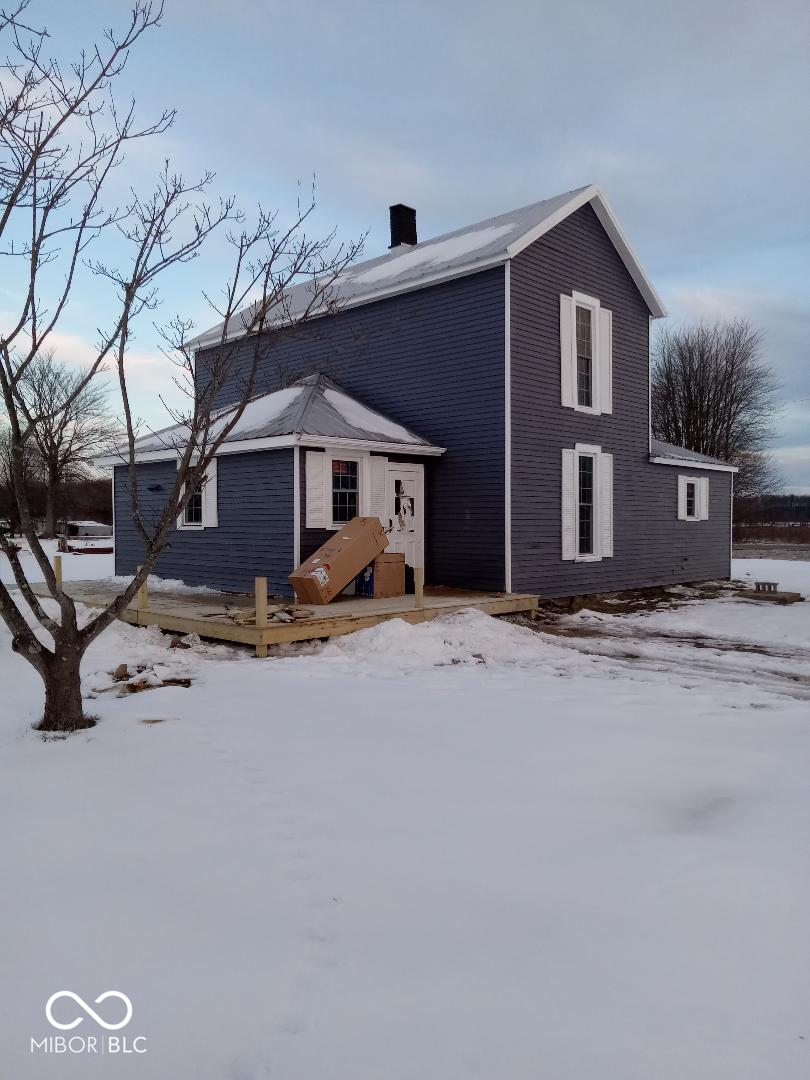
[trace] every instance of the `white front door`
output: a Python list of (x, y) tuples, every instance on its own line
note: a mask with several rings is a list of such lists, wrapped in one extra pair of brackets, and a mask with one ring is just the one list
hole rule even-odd
[(414, 464), (402, 464), (389, 462), (387, 473), (387, 520), (384, 524), (389, 535), (388, 551), (404, 553), (407, 566), (424, 568), (424, 466)]

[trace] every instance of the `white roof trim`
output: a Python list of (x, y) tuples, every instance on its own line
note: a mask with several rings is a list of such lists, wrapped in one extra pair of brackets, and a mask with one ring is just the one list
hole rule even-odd
[(738, 468), (730, 465), (700, 461), (693, 459), (658, 456), (650, 456), (650, 463), (702, 470), (719, 471), (734, 473), (739, 472)]
[[(591, 203), (597, 216), (644, 299), (653, 317), (660, 318), (667, 314), (660, 297), (640, 263), (611, 208), (597, 185), (591, 184), (574, 193), (555, 210), (500, 251), (424, 275), (345, 297), (341, 306), (346, 309), (362, 306), (391, 296), (414, 291), (442, 282), (476, 273), (507, 262), (587, 203)], [(189, 342), (191, 349), (210, 348), (222, 341), (222, 323), (198, 335)], [(234, 330), (229, 332), (224, 341), (234, 340), (247, 335), (240, 327), (240, 312), (233, 315)], [(309, 312), (309, 318), (315, 318), (331, 312), (332, 308), (322, 306)], [(422, 243), (430, 244), (443, 238), (437, 237)], [(262, 329), (266, 330), (279, 323), (270, 323)], [(455, 230), (454, 235), (466, 230)]]
[[(227, 442), (218, 447), (215, 457), (227, 455), (300, 446), (360, 450), (417, 456), (440, 456), (446, 452), (446, 448), (423, 444), (394, 443), (389, 441), (359, 440), (311, 435), (299, 435), (292, 434), (255, 439)], [(179, 460), (181, 450), (168, 446), (161, 449), (136, 453), (134, 462), (139, 463)], [(130, 462), (128, 456), (115, 454), (95, 459), (94, 466), (127, 466)]]
[(512, 244), (506, 249), (511, 259), (559, 224), (583, 205), (590, 203), (640, 292), (644, 297), (650, 311), (656, 319), (668, 315), (662, 301), (628, 241), (614, 213), (597, 185), (592, 184), (576, 194), (555, 212)]

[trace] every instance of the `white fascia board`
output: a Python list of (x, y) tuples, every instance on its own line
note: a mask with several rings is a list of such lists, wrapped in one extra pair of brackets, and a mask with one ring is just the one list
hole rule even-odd
[(416, 456), (441, 456), (446, 452), (446, 448), (431, 445), (399, 443), (371, 440), (358, 440), (346, 438), (328, 437), (313, 435), (300, 435), (299, 440), (301, 446), (322, 447), (328, 449), (349, 449), (366, 450), (384, 453), (406, 454)]
[(525, 233), (507, 248), (507, 256), (511, 259), (566, 219), (569, 215), (594, 198), (598, 193), (598, 187), (592, 184), (575, 194), (552, 214), (545, 218), (541, 222)]
[(681, 468), (691, 468), (700, 470), (717, 471), (735, 473), (739, 471), (738, 468), (730, 465), (715, 463), (708, 463), (690, 459), (656, 456), (650, 456), (650, 462), (656, 464), (674, 466)]
[[(224, 442), (217, 450), (215, 456), (219, 456), (293, 447), (297, 445), (328, 448), (365, 450), (422, 456), (440, 456), (446, 452), (446, 448), (429, 445), (370, 440), (360, 440), (312, 435), (283, 435), (256, 439)], [(142, 463), (179, 460), (181, 449), (167, 447), (160, 449), (135, 453), (135, 463)], [(129, 464), (129, 458), (123, 455), (114, 455), (96, 460), (95, 465), (125, 466)]]
[(592, 201), (593, 209), (612, 241), (635, 283), (645, 299), (652, 315), (656, 318), (667, 317), (667, 312), (660, 297), (629, 242), (608, 202), (597, 188)]
[(659, 296), (628, 241), (615, 215), (597, 185), (592, 184), (575, 195), (555, 212), (507, 248), (509, 258), (513, 257), (559, 224), (586, 203), (591, 203), (596, 214), (644, 298), (652, 315), (656, 318), (664, 317), (667, 313)]

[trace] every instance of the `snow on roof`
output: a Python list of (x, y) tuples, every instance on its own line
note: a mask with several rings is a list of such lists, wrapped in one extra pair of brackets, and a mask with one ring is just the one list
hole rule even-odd
[(703, 462), (708, 464), (725, 466), (731, 468), (728, 462), (718, 458), (705, 455), (659, 440), (652, 439), (650, 444), (651, 456), (658, 457), (676, 458), (684, 461), (695, 462)]
[[(665, 315), (661, 301), (634, 254), (609, 206), (595, 185), (587, 185), (411, 246), (402, 245), (381, 256), (348, 267), (334, 283), (338, 302), (348, 307), (505, 262), (581, 206), (590, 202), (643, 295), (653, 316)], [(308, 310), (312, 302), (312, 283), (306, 282), (290, 288), (285, 295), (285, 318), (293, 319)], [(239, 337), (250, 323), (254, 307), (250, 306), (230, 320), (227, 338)], [(219, 323), (189, 343), (197, 349), (213, 345), (221, 340), (224, 323)]]
[[(289, 387), (257, 397), (249, 402), (238, 422), (225, 438), (225, 444), (290, 435), (304, 435), (430, 448), (431, 444), (423, 438), (359, 402), (322, 374), (316, 374), (301, 379)], [(188, 425), (179, 424), (139, 438), (135, 443), (136, 455), (177, 449), (185, 445), (188, 438)], [(232, 416), (235, 408), (229, 408), (220, 413), (211, 425), (211, 434), (215, 438)]]

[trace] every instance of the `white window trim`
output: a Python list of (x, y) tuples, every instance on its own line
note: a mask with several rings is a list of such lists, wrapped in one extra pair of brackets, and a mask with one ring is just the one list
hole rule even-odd
[[(698, 522), (708, 520), (709, 494), (709, 479), (705, 477), (698, 477), (680, 474), (678, 478), (677, 501), (677, 514), (678, 520), (689, 522)], [(692, 516), (687, 514), (687, 488), (690, 483), (695, 487), (695, 512)]]
[(328, 523), (325, 528), (331, 531), (336, 531), (343, 527), (348, 522), (334, 522), (332, 515), (332, 467), (333, 461), (353, 461), (358, 463), (358, 516), (366, 516), (364, 512), (370, 502), (368, 487), (370, 479), (370, 471), (367, 464), (370, 454), (366, 451), (326, 451), (324, 461), (324, 475), (328, 483), (328, 491), (324, 492), (328, 500), (327, 513)]
[[(571, 357), (573, 388), (573, 410), (592, 415), (601, 415), (601, 373), (602, 361), (600, 345), (600, 303), (598, 299), (572, 290), (571, 321)], [(578, 403), (577, 372), (576, 311), (578, 307), (591, 309), (592, 385), (592, 406), (583, 406)]]
[[(599, 459), (602, 453), (601, 446), (586, 444), (576, 444), (574, 448), (574, 479), (575, 483), (574, 514), (574, 531), (576, 550), (573, 562), (595, 562), (603, 560), (600, 545), (601, 530), (600, 525), (599, 484)], [(579, 544), (579, 493), (578, 489), (579, 459), (586, 456), (594, 459), (593, 481), (593, 495), (594, 499), (592, 528), (593, 536), (593, 551), (588, 554), (580, 554), (578, 550)]]
[[(189, 531), (202, 531), (208, 528), (218, 527), (218, 493), (217, 460), (215, 456), (210, 463), (202, 488), (202, 521), (198, 523), (187, 522), (185, 518), (187, 506), (178, 515), (176, 526), (178, 530)], [(187, 483), (183, 483), (181, 497), (185, 495)], [(192, 465), (197, 463), (192, 461)]]

